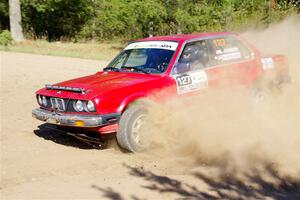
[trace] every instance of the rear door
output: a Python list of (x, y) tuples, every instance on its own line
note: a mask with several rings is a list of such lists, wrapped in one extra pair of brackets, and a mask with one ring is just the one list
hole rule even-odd
[(212, 85), (222, 86), (247, 85), (251, 78), (251, 74), (253, 70), (256, 66), (256, 62), (254, 58), (255, 56), (253, 51), (248, 47), (240, 40), (234, 36), (226, 36), (209, 39), (208, 41), (210, 52), (210, 66), (207, 67), (206, 71), (209, 77), (211, 78), (210, 81)]
[(227, 85), (234, 85), (247, 84), (251, 78), (251, 70), (255, 69), (256, 63), (254, 53), (242, 42), (233, 36), (225, 36), (221, 37), (209, 38), (191, 42), (186, 44), (176, 65), (175, 65), (171, 75), (175, 80), (178, 95), (193, 93), (209, 87), (217, 87)]

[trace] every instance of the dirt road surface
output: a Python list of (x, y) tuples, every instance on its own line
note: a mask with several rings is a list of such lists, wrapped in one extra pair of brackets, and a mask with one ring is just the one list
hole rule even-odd
[(99, 150), (88, 148), (78, 141), (55, 130), (50, 129), (45, 125), (31, 117), (31, 110), (37, 107), (34, 92), (46, 83), (53, 83), (97, 72), (101, 67), (105, 66), (106, 62), (69, 58), (56, 57), (16, 53), (0, 52), (1, 66), (1, 181), (0, 185), (1, 199), (120, 199), (181, 199), (185, 198), (196, 199), (256, 199), (261, 196), (267, 199), (285, 199), (289, 197), (295, 199), (299, 197), (299, 184), (279, 176), (275, 178), (283, 185), (274, 185), (258, 175), (252, 179), (261, 187), (248, 187), (247, 183), (226, 178), (216, 180), (207, 178), (214, 168), (207, 168), (204, 164), (198, 167), (204, 169), (205, 173), (192, 173), (187, 163), (180, 159), (157, 158), (147, 155), (137, 155), (125, 153), (114, 147), (103, 150)]
[[(129, 174), (131, 170), (126, 165), (133, 167), (148, 165), (153, 166), (159, 165), (156, 160), (145, 161), (138, 159), (133, 155), (123, 153), (119, 150), (114, 148), (105, 150), (83, 149), (81, 143), (72, 138), (62, 135), (58, 132), (45, 128), (41, 130), (37, 127), (42, 124), (31, 117), (31, 110), (37, 106), (34, 95), (35, 91), (46, 83), (53, 83), (77, 77), (94, 73), (107, 63), (94, 60), (87, 60), (14, 53), (1, 52), (1, 176), (1, 196), (5, 199), (102, 199), (106, 196), (113, 199), (118, 199), (118, 191), (124, 198), (133, 195), (140, 197), (148, 196), (155, 197), (163, 197), (158, 193), (154, 193), (142, 187), (142, 179)], [(170, 171), (165, 168), (165, 172)]]

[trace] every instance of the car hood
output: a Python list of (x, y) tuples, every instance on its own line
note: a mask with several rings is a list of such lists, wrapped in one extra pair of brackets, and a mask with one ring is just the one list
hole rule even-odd
[[(100, 95), (114, 90), (145, 82), (151, 81), (159, 78), (160, 76), (148, 74), (129, 73), (119, 72), (100, 72), (93, 75), (83, 77), (55, 84), (53, 86), (69, 87), (74, 88), (80, 88), (85, 91), (86, 95), (90, 96)], [(47, 92), (53, 91), (50, 93), (54, 93), (53, 89)], [(66, 90), (61, 92), (66, 93)], [(57, 92), (56, 89), (55, 93)]]

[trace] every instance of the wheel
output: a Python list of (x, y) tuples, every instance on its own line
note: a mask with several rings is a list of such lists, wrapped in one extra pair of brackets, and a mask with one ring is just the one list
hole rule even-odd
[(269, 91), (267, 89), (263, 89), (259, 88), (260, 89), (257, 89), (253, 91), (254, 101), (257, 103), (259, 103), (267, 101), (270, 97)]
[(123, 148), (128, 150), (132, 152), (140, 152), (146, 149), (146, 145), (141, 135), (141, 131), (146, 119), (147, 115), (146, 109), (144, 108), (140, 105), (133, 105), (124, 111), (120, 119), (119, 126), (119, 128), (117, 132), (117, 141), (119, 145)]
[(268, 79), (264, 79), (264, 77), (261, 77), (256, 80), (252, 86), (251, 91), (251, 95), (256, 103), (260, 103), (268, 101), (271, 97), (271, 91), (274, 86), (272, 85), (274, 85), (272, 81)]

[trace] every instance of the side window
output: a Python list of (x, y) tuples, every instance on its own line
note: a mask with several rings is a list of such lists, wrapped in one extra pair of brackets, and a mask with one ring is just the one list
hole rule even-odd
[(199, 70), (204, 68), (208, 66), (209, 64), (209, 52), (207, 42), (206, 40), (200, 40), (202, 41), (198, 41), (186, 44), (176, 66), (174, 68), (174, 72), (175, 74), (184, 73), (190, 71)]
[(211, 39), (209, 41), (212, 47), (212, 52), (211, 50), (212, 56), (212, 63), (213, 65), (224, 64), (230, 63), (242, 60), (248, 60), (253, 58), (252, 52), (240, 41), (237, 38), (230, 36), (226, 37), (223, 37)]

